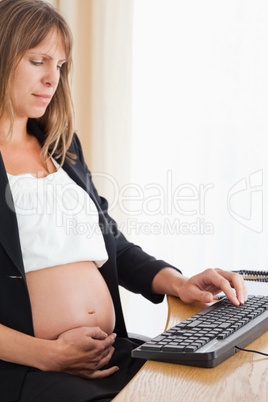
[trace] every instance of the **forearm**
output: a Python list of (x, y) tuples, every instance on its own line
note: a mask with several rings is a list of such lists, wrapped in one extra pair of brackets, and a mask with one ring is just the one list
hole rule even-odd
[(80, 327), (69, 330), (63, 333), (55, 340), (47, 340), (33, 337), (6, 327), (0, 324), (0, 360), (37, 368), (43, 371), (59, 371), (86, 378), (103, 378), (112, 374), (118, 370), (118, 366), (113, 366), (107, 369), (100, 370), (110, 362), (114, 349), (112, 346), (115, 340), (115, 334), (106, 335), (99, 327)]
[(56, 353), (56, 346), (54, 341), (36, 338), (14, 330), (0, 324), (0, 359), (6, 361), (13, 363), (20, 364), (37, 368), (41, 370), (52, 370), (51, 364), (54, 360)]
[(179, 297), (179, 293), (180, 287), (184, 284), (187, 279), (187, 278), (182, 275), (181, 273), (174, 269), (170, 267), (165, 267), (167, 268), (164, 268), (160, 271), (158, 273), (154, 278), (152, 284), (152, 292), (158, 294), (165, 294), (173, 296)]

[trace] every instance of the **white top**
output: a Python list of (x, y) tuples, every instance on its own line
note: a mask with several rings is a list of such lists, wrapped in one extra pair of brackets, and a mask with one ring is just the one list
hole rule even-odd
[(25, 272), (27, 272), (78, 261), (94, 261), (97, 267), (101, 267), (108, 259), (104, 241), (99, 225), (98, 212), (94, 203), (86, 192), (70, 178), (66, 172), (53, 160), (58, 171), (42, 178), (37, 178), (30, 174), (16, 175), (7, 174), (14, 202), (17, 218)]

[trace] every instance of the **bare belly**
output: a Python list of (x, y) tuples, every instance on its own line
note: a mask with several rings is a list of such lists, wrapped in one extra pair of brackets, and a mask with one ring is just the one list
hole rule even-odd
[(48, 339), (56, 339), (61, 333), (70, 329), (82, 326), (99, 327), (108, 334), (113, 332), (115, 324), (115, 316), (113, 303), (107, 286), (103, 278), (98, 269), (93, 262), (77, 262), (53, 267), (27, 273), (26, 276), (32, 308), (34, 331), (36, 337)]

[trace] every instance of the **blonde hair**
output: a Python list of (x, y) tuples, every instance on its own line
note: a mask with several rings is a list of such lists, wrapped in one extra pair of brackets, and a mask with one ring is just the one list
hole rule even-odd
[(69, 159), (75, 156), (67, 152), (72, 140), (74, 120), (73, 106), (69, 82), (69, 75), (72, 63), (72, 35), (66, 22), (60, 14), (49, 4), (41, 0), (0, 0), (0, 75), (1, 79), (0, 90), (0, 119), (5, 113), (9, 117), (10, 123), (10, 127), (8, 135), (12, 135), (14, 120), (14, 115), (10, 97), (10, 87), (12, 76), (17, 65), (27, 50), (31, 49), (37, 46), (45, 39), (52, 28), (56, 28), (57, 32), (62, 36), (67, 60), (62, 67), (58, 86), (54, 95), (43, 116), (36, 120), (44, 131), (46, 138), (42, 147), (42, 151), (45, 161), (51, 154), (62, 158), (62, 164), (66, 156)]

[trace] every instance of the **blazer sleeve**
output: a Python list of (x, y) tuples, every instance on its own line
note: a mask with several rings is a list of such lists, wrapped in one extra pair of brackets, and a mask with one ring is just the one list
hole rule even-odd
[(158, 272), (165, 267), (170, 267), (180, 272), (182, 271), (162, 260), (158, 260), (152, 256), (143, 251), (142, 248), (128, 241), (124, 235), (119, 231), (118, 226), (114, 219), (108, 214), (108, 204), (107, 200), (99, 195), (93, 183), (91, 175), (85, 162), (80, 141), (77, 135), (74, 135), (73, 144), (75, 147), (75, 152), (80, 162), (87, 177), (90, 177), (90, 189), (98, 203), (101, 210), (104, 215), (109, 228), (113, 235), (116, 249), (116, 257), (118, 277), (119, 284), (132, 292), (141, 294), (146, 298), (155, 303), (160, 303), (163, 299), (164, 295), (159, 295), (152, 293), (151, 288), (153, 279)]

